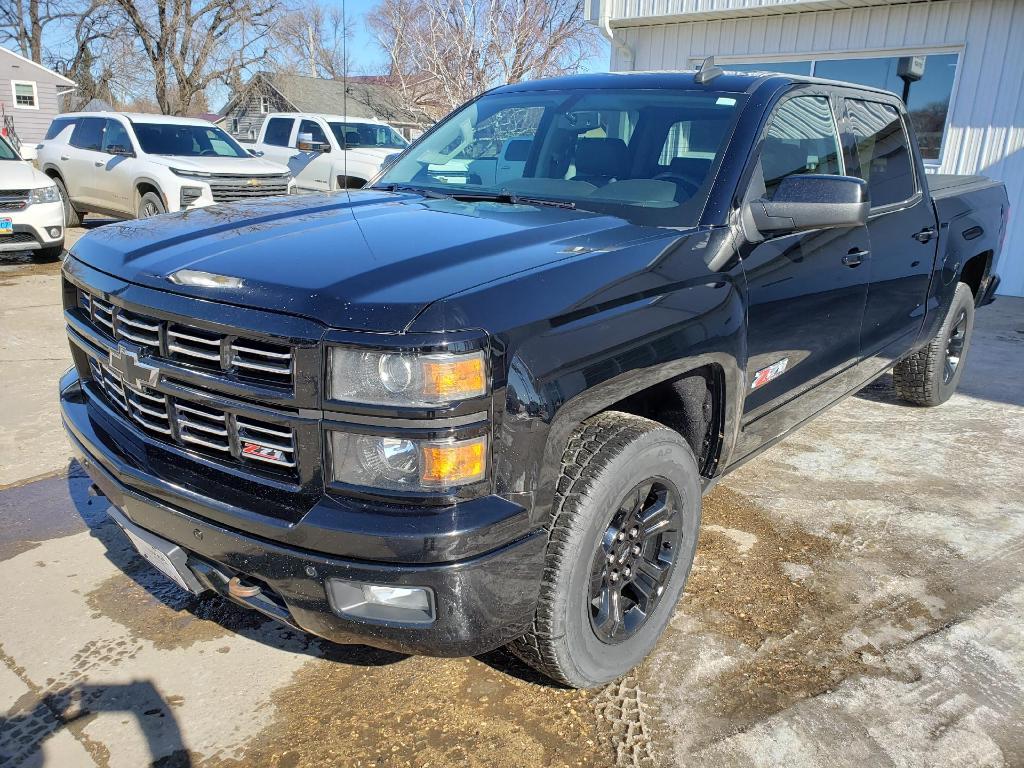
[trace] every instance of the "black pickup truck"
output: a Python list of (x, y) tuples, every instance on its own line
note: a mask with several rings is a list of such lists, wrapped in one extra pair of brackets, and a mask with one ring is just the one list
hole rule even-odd
[(63, 419), (81, 461), (142, 554), (187, 590), (215, 592), (317, 636), (411, 653), (468, 656), (506, 645), (542, 672), (570, 686), (596, 686), (628, 671), (651, 650), (679, 599), (694, 556), (703, 494), (722, 476), (891, 368), (898, 395), (918, 405), (939, 405), (951, 396), (963, 371), (976, 308), (991, 301), (999, 278), (992, 272), (1009, 216), (1005, 189), (983, 178), (926, 176), (904, 105), (888, 92), (783, 75), (738, 75), (707, 69), (697, 73), (590, 75), (505, 86), (486, 93), (440, 122), (364, 190), (224, 205), (96, 229), (76, 243), (62, 267), (65, 315), (75, 365), (59, 386)]

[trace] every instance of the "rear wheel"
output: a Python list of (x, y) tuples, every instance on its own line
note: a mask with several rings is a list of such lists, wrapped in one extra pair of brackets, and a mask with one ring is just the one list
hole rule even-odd
[(166, 213), (166, 209), (159, 195), (153, 192), (147, 192), (141, 196), (137, 218), (142, 219)]
[(65, 185), (62, 179), (58, 177), (54, 177), (54, 181), (59, 193), (64, 209), (65, 228), (72, 227), (77, 227), (81, 225), (81, 215), (74, 207), (69, 196)]
[(555, 503), (538, 606), (531, 631), (511, 644), (509, 649), (533, 667), (563, 684), (580, 688), (602, 685), (623, 675), (646, 658), (667, 624), (692, 566), (701, 509), (701, 495), (697, 463), (689, 446), (678, 433), (648, 419), (609, 411), (585, 423), (570, 440), (565, 453)]
[(897, 363), (892, 371), (896, 393), (903, 399), (920, 406), (937, 406), (947, 401), (955, 392), (963, 373), (965, 360), (973, 333), (975, 311), (974, 296), (969, 286), (960, 282), (957, 287), (947, 315), (936, 335), (927, 346)]

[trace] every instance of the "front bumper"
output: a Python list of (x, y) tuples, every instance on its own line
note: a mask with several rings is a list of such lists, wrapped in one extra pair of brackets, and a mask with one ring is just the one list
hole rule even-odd
[[(246, 533), (197, 513), (194, 494), (173, 504), (175, 490), (137, 464), (118, 454), (102, 425), (102, 413), (93, 413), (75, 372), (69, 372), (61, 382), (61, 410), (67, 432), (81, 463), (103, 494), (135, 525), (187, 550), (188, 564), (202, 585), (228, 596), (227, 579), (236, 575), (263, 586), (262, 600), (235, 600), (297, 628), (339, 643), (357, 643), (405, 653), (442, 656), (475, 655), (498, 647), (524, 633), (532, 620), (537, 599), (545, 549), (544, 531), (538, 529), (483, 553), (445, 562), (384, 562), (341, 557), (294, 547)], [(329, 602), (325, 586), (328, 579), (398, 586), (426, 587), (433, 591), (436, 616), (431, 624), (421, 625), (363, 619), (335, 614)], [(147, 490), (161, 486), (160, 498)], [(381, 531), (382, 538), (395, 532)]]
[[(0, 211), (0, 217), (12, 219), (14, 235), (0, 235), (0, 252), (20, 251), (54, 247), (64, 242), (64, 211), (62, 202), (50, 203), (34, 204), (17, 211)], [(52, 237), (47, 230), (56, 227), (60, 233)]]

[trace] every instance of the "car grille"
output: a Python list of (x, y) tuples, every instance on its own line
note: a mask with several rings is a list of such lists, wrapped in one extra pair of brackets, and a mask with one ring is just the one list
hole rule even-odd
[(296, 442), (294, 430), (286, 425), (233, 414), (205, 403), (177, 396), (172, 396), (144, 386), (133, 386), (124, 381), (117, 372), (90, 356), (89, 363), (93, 382), (106, 401), (149, 435), (163, 442), (180, 445), (193, 451), (225, 460), (243, 463), (253, 462), (262, 466), (271, 466), (294, 475), (296, 466)]
[(38, 245), (38, 242), (35, 236), (29, 233), (19, 232), (15, 232), (10, 235), (0, 235), (0, 245), (13, 244), (33, 244)]
[(276, 176), (255, 177), (249, 176), (217, 176), (208, 180), (213, 198), (215, 202), (229, 202), (281, 195), (287, 195), (290, 175)]
[(27, 207), (29, 194), (29, 190), (5, 190), (0, 192), (0, 211), (20, 211)]
[(142, 346), (148, 354), (191, 367), (231, 376), (240, 380), (278, 387), (289, 387), (293, 385), (294, 353), (292, 348), (285, 345), (268, 343), (242, 336), (213, 332), (190, 325), (162, 320), (126, 310), (80, 289), (79, 294), (79, 306), (94, 327), (113, 340), (125, 339)]

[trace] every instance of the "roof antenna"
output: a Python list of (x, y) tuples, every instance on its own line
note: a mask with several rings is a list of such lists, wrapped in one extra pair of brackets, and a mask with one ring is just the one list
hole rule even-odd
[(347, 79), (347, 70), (348, 66), (347, 53), (347, 40), (348, 34), (346, 4), (345, 0), (341, 1), (343, 33), (342, 41), (343, 55), (343, 106), (344, 120), (342, 132), (343, 170), (345, 181), (346, 196), (351, 199), (349, 188), (349, 179), (347, 171), (348, 137), (347, 92), (348, 88)]
[(725, 72), (714, 63), (714, 56), (708, 56), (702, 62), (700, 67), (694, 77), (694, 82), (698, 84), (704, 84), (721, 75)]

